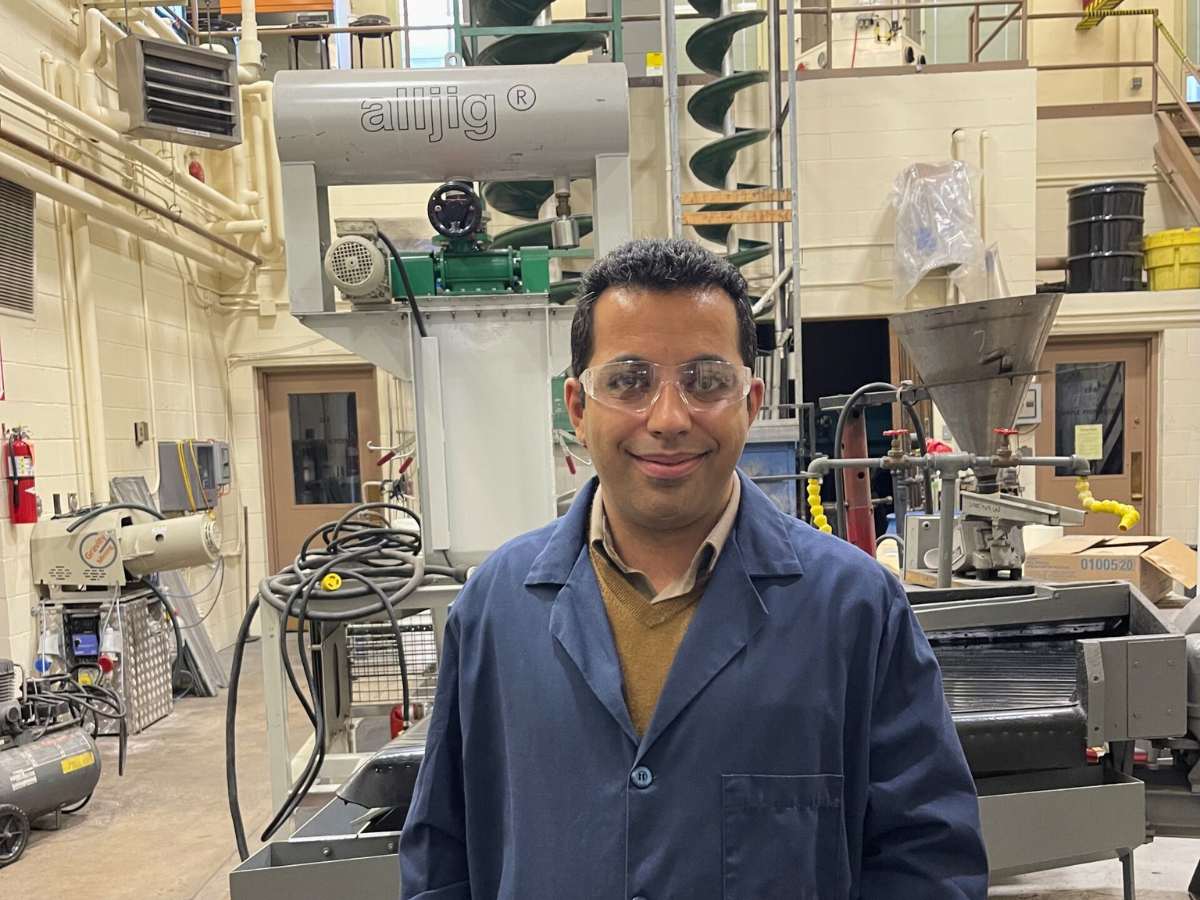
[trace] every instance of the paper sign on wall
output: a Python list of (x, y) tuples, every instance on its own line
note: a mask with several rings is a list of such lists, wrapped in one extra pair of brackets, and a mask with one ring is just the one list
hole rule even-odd
[(646, 55), (646, 76), (659, 76), (663, 74), (663, 54), (660, 52), (648, 52)]
[(1103, 426), (1099, 424), (1084, 424), (1075, 426), (1075, 454), (1090, 460), (1099, 460), (1104, 458), (1103, 441)]

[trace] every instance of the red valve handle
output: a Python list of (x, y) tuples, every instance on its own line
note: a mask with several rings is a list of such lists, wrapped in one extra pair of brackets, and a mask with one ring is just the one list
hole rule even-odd
[(575, 475), (577, 470), (573, 459), (569, 453), (565, 456), (565, 460), (570, 474)]
[(1005, 435), (1009, 436), (1016, 435), (1019, 433), (1017, 429), (999, 428), (995, 428), (993, 433), (1000, 435)]
[(396, 451), (390, 451), (380, 458), (377, 462), (377, 466), (382, 467), (393, 459), (396, 455)]
[(403, 475), (412, 464), (414, 457), (410, 455), (402, 462), (398, 471), (398, 475)]
[(895, 429), (893, 430), (885, 430), (882, 434), (886, 437), (900, 436), (909, 434), (908, 429)]

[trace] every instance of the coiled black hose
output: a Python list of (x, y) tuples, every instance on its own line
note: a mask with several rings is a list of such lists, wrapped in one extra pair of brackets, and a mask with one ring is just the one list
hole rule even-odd
[[(318, 777), (325, 754), (324, 706), (304, 641), (307, 624), (341, 624), (386, 613), (397, 641), (405, 714), (409, 714), (409, 686), (397, 606), (431, 576), (449, 577), (461, 583), (466, 581), (466, 568), (427, 565), (420, 553), (419, 519), (412, 511), (395, 503), (379, 502), (359, 505), (340, 518), (317, 529), (305, 540), (294, 562), (276, 575), (264, 578), (242, 621), (235, 644), (226, 717), (226, 770), (229, 805), (240, 857), (249, 858), (237, 789), (235, 736), (238, 687), (251, 624), (264, 603), (280, 616), (279, 650), (285, 674), (315, 732), (315, 742), (307, 765), (264, 831), (261, 839), (267, 841), (297, 809)], [(305, 684), (300, 683), (288, 654), (288, 619), (296, 618), (295, 636)], [(391, 526), (384, 517), (387, 513), (407, 515), (419, 523), (417, 532)]]

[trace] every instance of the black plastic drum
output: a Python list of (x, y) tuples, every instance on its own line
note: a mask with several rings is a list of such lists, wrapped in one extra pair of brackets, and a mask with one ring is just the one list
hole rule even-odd
[(1078, 186), (1068, 191), (1068, 289), (1073, 292), (1142, 290), (1144, 209), (1145, 183), (1123, 181), (1095, 183)]

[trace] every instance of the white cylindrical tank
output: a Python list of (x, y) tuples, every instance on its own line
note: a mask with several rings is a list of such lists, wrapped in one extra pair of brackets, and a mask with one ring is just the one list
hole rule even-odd
[(597, 154), (628, 154), (628, 73), (621, 63), (579, 65), (449, 67), (444, 69), (281, 71), (275, 77), (275, 124), (280, 161), (314, 163), (318, 185), (438, 182), (463, 177), (479, 181), (592, 176)]
[(165, 570), (213, 564), (220, 555), (221, 531), (217, 522), (207, 513), (139, 523), (121, 528), (119, 536), (122, 563), (129, 573), (138, 577)]

